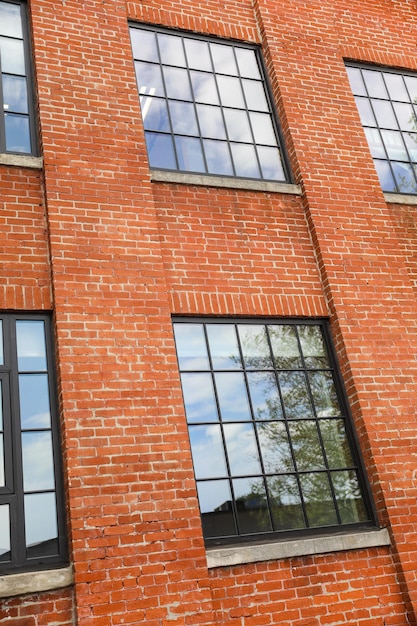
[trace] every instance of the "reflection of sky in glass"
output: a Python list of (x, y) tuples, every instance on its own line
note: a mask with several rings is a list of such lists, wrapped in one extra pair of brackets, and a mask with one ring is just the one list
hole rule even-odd
[(2, 83), (3, 85), (3, 101), (5, 110), (9, 112), (20, 113), (28, 113), (28, 102), (26, 78), (19, 76), (13, 76), (3, 75)]
[(45, 493), (43, 494), (34, 494), (26, 495), (24, 499), (25, 509), (25, 518), (26, 546), (29, 547), (35, 544), (57, 538), (57, 525), (55, 495), (52, 493)]
[(231, 494), (228, 480), (219, 480), (215, 481), (210, 481), (200, 482), (197, 486), (201, 513), (205, 513), (213, 511), (223, 505), (223, 504), (231, 501)]
[(19, 392), (21, 420), (22, 429), (50, 428), (50, 406), (49, 399), (48, 378), (47, 374), (21, 374), (19, 377)]
[(12, 74), (25, 75), (25, 65), (24, 58), (23, 41), (19, 41), (0, 37), (0, 48), (1, 68), (3, 73), (8, 73)]
[(290, 325), (269, 325), (268, 327), (269, 335), (276, 365), (279, 368), (296, 368), (300, 367), (301, 363), (297, 338), (295, 328)]
[(54, 489), (55, 484), (54, 479), (52, 440), (50, 432), (39, 432), (35, 433), (27, 432), (22, 434), (22, 452), (23, 468), (24, 488), (26, 492)]
[(212, 71), (211, 61), (207, 42), (195, 39), (185, 38), (184, 42), (189, 68)]
[(6, 552), (10, 551), (10, 532), (9, 509), (9, 505), (1, 505), (0, 508), (0, 555)]
[(211, 425), (209, 426), (190, 426), (189, 431), (194, 467), (196, 478), (213, 478), (227, 476), (227, 471), (222, 440), (221, 435), (220, 426)]
[(31, 151), (30, 129), (28, 116), (9, 114), (5, 114), (5, 124), (6, 146), (7, 150), (13, 152), (30, 153)]
[(181, 38), (177, 36), (158, 33), (158, 41), (161, 59), (161, 63), (166, 63), (172, 65), (185, 66), (186, 64), (184, 51)]
[(46, 370), (46, 350), (45, 341), (44, 322), (39, 320), (35, 321), (17, 320), (16, 325), (17, 345), (18, 365), (19, 371), (37, 371)]
[(240, 369), (241, 365), (239, 352), (236, 333), (234, 325), (228, 324), (206, 324), (207, 332), (212, 360), (213, 369)]
[(337, 416), (341, 414), (337, 397), (336, 390), (331, 372), (310, 372), (309, 374), (310, 386), (313, 397), (316, 413), (318, 417), (322, 417)]
[(256, 56), (254, 51), (249, 49), (237, 47), (236, 46), (235, 51), (241, 76), (247, 78), (260, 79), (260, 73)]
[(279, 372), (279, 378), (280, 386), (286, 415), (287, 419), (292, 419), (312, 417), (312, 409), (309, 396), (304, 372)]
[(221, 417), (223, 421), (235, 421), (250, 420), (251, 416), (244, 377), (242, 373), (226, 372), (228, 373), (215, 373), (215, 380), (220, 409)]
[(22, 38), (22, 32), (20, 12), (20, 6), (7, 2), (0, 2), (0, 35), (5, 35), (11, 37)]
[(223, 74), (237, 75), (238, 73), (233, 50), (230, 46), (215, 43), (211, 43), (210, 47), (215, 69), (216, 72)]
[(246, 368), (253, 368), (266, 369), (272, 367), (271, 355), (267, 341), (265, 326), (261, 325), (246, 325), (242, 324), (238, 326), (240, 339)]
[(133, 28), (130, 31), (131, 40), (133, 52), (136, 59), (158, 62), (159, 58), (157, 49), (155, 32)]
[(174, 324), (174, 331), (180, 369), (184, 370), (208, 369), (209, 365), (205, 338), (202, 324), (185, 324)]
[(265, 471), (268, 473), (293, 472), (294, 468), (286, 430), (284, 423), (274, 423), (266, 423), (258, 424), (257, 428), (262, 457), (264, 464)]
[(188, 422), (196, 421), (201, 422), (209, 422), (218, 420), (218, 416), (211, 373), (183, 373), (181, 377), (184, 400)]
[(3, 434), (0, 434), (0, 486), (4, 486), (5, 484), (4, 460), (4, 439)]
[(275, 375), (271, 372), (248, 372), (248, 381), (250, 392), (251, 401), (255, 419), (261, 420), (282, 419), (283, 415)]
[(261, 470), (254, 432), (254, 428), (252, 424), (224, 424), (224, 431), (231, 475), (236, 476), (255, 474), (259, 474)]

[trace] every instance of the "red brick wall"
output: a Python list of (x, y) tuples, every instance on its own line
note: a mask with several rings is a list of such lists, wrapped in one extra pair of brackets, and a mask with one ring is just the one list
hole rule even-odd
[(10, 626), (74, 626), (74, 614), (73, 593), (71, 589), (65, 589), (41, 594), (30, 595), (2, 600), (0, 607), (0, 623)]

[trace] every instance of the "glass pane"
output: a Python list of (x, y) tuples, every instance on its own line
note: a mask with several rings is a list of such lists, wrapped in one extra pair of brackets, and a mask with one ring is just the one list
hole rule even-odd
[(266, 334), (266, 329), (264, 325), (246, 325), (240, 324), (238, 327), (244, 360), (246, 368), (255, 369), (265, 369), (272, 368), (272, 361)]
[(0, 364), (4, 364), (3, 343), (3, 327), (2, 320), (0, 320)]
[(224, 113), (229, 140), (243, 142), (252, 142), (253, 140), (248, 117), (246, 111), (241, 111), (230, 109), (225, 109)]
[(207, 422), (218, 421), (218, 417), (212, 379), (211, 374), (199, 373), (181, 374), (182, 386), (186, 413), (188, 422)]
[(278, 325), (274, 326), (268, 326), (269, 333), (275, 364), (278, 369), (298, 369), (301, 365), (301, 361), (297, 337), (295, 327), (290, 325)]
[(219, 105), (219, 99), (214, 75), (203, 72), (191, 71), (190, 74), (195, 102)]
[(22, 33), (20, 9), (18, 5), (6, 2), (0, 2), (0, 34), (11, 37), (22, 38)]
[(195, 113), (194, 106), (192, 103), (169, 101), (169, 107), (171, 118), (173, 132), (177, 134), (198, 136), (199, 134)]
[(322, 417), (339, 416), (341, 413), (333, 377), (331, 372), (311, 372), (308, 374), (309, 378), (311, 391), (317, 416)]
[(400, 75), (388, 73), (384, 73), (384, 77), (385, 81), (389, 94), (390, 98), (393, 100), (407, 102), (409, 101), (409, 96), (405, 86), (404, 80), (402, 76)]
[(287, 530), (301, 528), (305, 528), (305, 523), (297, 481), (294, 476), (278, 476), (267, 478), (267, 485), (269, 494), (274, 530)]
[(1, 69), (3, 73), (15, 74), (20, 75), (25, 75), (25, 65), (24, 54), (23, 41), (19, 41), (0, 37), (0, 49)]
[(258, 448), (257, 448), (253, 424), (248, 424), (243, 423), (239, 424), (224, 424), (224, 433), (231, 475), (238, 476), (261, 473), (261, 467), (259, 459)]
[(33, 321), (23, 320), (17, 320), (16, 323), (17, 348), (18, 366), (19, 371), (44, 371), (47, 369), (46, 356), (46, 351), (44, 322), (40, 320)]
[(403, 133), (403, 139), (405, 142), (410, 158), (412, 162), (417, 162), (417, 134), (415, 133)]
[(258, 81), (248, 80), (243, 80), (242, 83), (247, 105), (248, 109), (259, 111), (269, 111), (267, 100), (265, 95), (265, 91), (262, 83)]
[(411, 165), (407, 163), (401, 163), (391, 162), (392, 167), (398, 188), (400, 192), (405, 193), (409, 193), (413, 194), (417, 192), (417, 186), (415, 178), (413, 169)]
[(147, 132), (146, 135), (146, 141), (150, 166), (156, 168), (177, 169), (172, 138), (171, 136)]
[(260, 178), (260, 171), (256, 156), (256, 152), (254, 146), (245, 144), (236, 144), (234, 143), (230, 145), (234, 164), (236, 176), (251, 178)]
[(210, 43), (210, 48), (213, 60), (215, 71), (219, 73), (223, 74), (238, 75), (233, 49), (231, 46), (221, 45), (223, 44)]
[(289, 425), (289, 432), (298, 471), (302, 471), (324, 469), (325, 465), (321, 446), (318, 434), (317, 425), (315, 421), (303, 421), (291, 422)]
[(367, 89), (369, 96), (375, 98), (388, 98), (388, 94), (383, 80), (382, 73), (379, 71), (367, 70), (363, 70), (362, 73)]
[(204, 149), (209, 173), (228, 176), (233, 176), (233, 169), (229, 149), (226, 143), (208, 139), (204, 139)]
[(394, 114), (393, 108), (391, 103), (385, 101), (373, 100), (372, 103), (373, 110), (377, 120), (378, 124), (381, 128), (394, 129), (398, 129), (398, 124)]
[(206, 538), (211, 537), (218, 537), (231, 535), (235, 535), (237, 531), (235, 525), (232, 504), (232, 498), (228, 481), (227, 480), (215, 481), (201, 482), (197, 484), (199, 501), (202, 518), (203, 531)]
[(401, 160), (408, 161), (408, 155), (405, 148), (402, 138), (402, 134), (400, 132), (381, 130), (381, 134), (389, 159), (397, 160)]
[(241, 84), (239, 79), (227, 76), (217, 76), (217, 82), (221, 101), (223, 106), (238, 108), (245, 108), (245, 106)]
[(357, 68), (347, 67), (346, 69), (353, 94), (358, 95), (366, 96), (366, 90), (362, 78), (361, 71)]
[(320, 420), (320, 429), (326, 453), (328, 464), (330, 468), (340, 468), (353, 466), (353, 461), (348, 441), (344, 424), (342, 420)]
[(166, 91), (168, 98), (191, 101), (192, 99), (190, 82), (187, 70), (178, 68), (168, 67), (163, 67), (163, 73), (165, 81)]
[(256, 143), (274, 146), (277, 144), (275, 133), (270, 115), (262, 113), (250, 113), (250, 117), (255, 140)]
[(240, 534), (259, 533), (266, 532), (272, 530), (271, 522), (269, 514), (265, 488), (262, 479), (238, 479), (233, 481), (233, 486), (235, 497), (239, 530)]
[(223, 421), (238, 421), (251, 420), (251, 415), (243, 373), (228, 372), (226, 373), (215, 373), (215, 380), (221, 417)]
[(311, 527), (331, 525), (338, 523), (337, 516), (327, 475), (323, 473), (313, 473), (299, 476), (308, 520), (308, 525)]
[(5, 468), (4, 449), (4, 438), (3, 434), (0, 433), (0, 487), (4, 487), (5, 485)]
[(199, 138), (181, 137), (175, 137), (175, 143), (179, 165), (179, 169), (195, 172), (204, 172), (206, 171), (201, 142)]
[[(11, 547), (10, 542), (10, 528), (9, 509), (9, 505), (0, 505), (0, 561), (9, 561), (11, 557), (10, 552)], [(1, 9), (0, 11), (0, 20), (1, 18)]]
[(28, 429), (49, 428), (51, 423), (50, 416), (50, 408), (48, 382), (48, 378), (47, 374), (19, 374), (19, 393), (20, 403), (21, 425), (23, 430)]
[(284, 422), (264, 422), (257, 425), (257, 429), (260, 445), (262, 458), (264, 465), (265, 473), (269, 474), (294, 472), (294, 467), (286, 429)]
[(413, 107), (409, 104), (401, 103), (393, 103), (394, 110), (396, 115), (401, 129), (407, 131), (417, 131), (417, 121), (415, 111)]
[(321, 368), (329, 366), (327, 355), (322, 334), (321, 327), (316, 325), (301, 325), (297, 326), (303, 355), (307, 367), (312, 368)]
[(202, 137), (217, 139), (226, 139), (226, 134), (224, 122), (221, 110), (212, 106), (200, 104), (196, 106), (200, 127)]
[(241, 77), (254, 78), (261, 78), (255, 51), (249, 49), (236, 47), (235, 51)]
[(276, 381), (274, 373), (273, 372), (249, 372), (247, 375), (254, 418), (257, 420), (270, 420), (283, 419), (283, 414)]
[(55, 498), (55, 494), (51, 493), (45, 493), (43, 494), (36, 494), (26, 495), (24, 499), (25, 511), (25, 524), (27, 552), (28, 556), (33, 556), (36, 554), (45, 554), (56, 553), (57, 542), (52, 540), (57, 540), (57, 519)]
[(191, 324), (185, 323), (183, 324), (174, 324), (174, 331), (177, 351), (180, 369), (184, 370), (209, 369), (209, 364), (203, 324)]
[(370, 150), (372, 156), (376, 158), (386, 158), (386, 155), (382, 140), (379, 129), (375, 128), (364, 128), (365, 132), (368, 143)]
[(362, 125), (367, 126), (376, 126), (376, 122), (372, 108), (368, 99), (357, 97), (355, 98)]
[(342, 523), (354, 523), (367, 521), (368, 517), (366, 511), (361, 495), (358, 480), (355, 471), (347, 471), (343, 472), (332, 472), (331, 476), (337, 502)]
[(257, 149), (262, 171), (263, 178), (269, 180), (278, 180), (282, 181), (285, 180), (285, 176), (280, 153), (278, 148), (258, 146)]
[(24, 488), (25, 492), (47, 490), (51, 490), (55, 488), (52, 443), (51, 432), (40, 432), (34, 433), (25, 431), (22, 435), (22, 449), (23, 471)]
[(3, 423), (3, 382), (4, 381), (0, 380), (0, 431), (2, 431), (4, 430)]
[(152, 96), (165, 96), (165, 92), (163, 86), (161, 69), (159, 65), (136, 61), (135, 66), (137, 81), (140, 94), (144, 94)]
[(396, 185), (392, 173), (391, 169), (387, 161), (382, 161), (374, 160), (374, 164), (379, 178), (382, 189), (386, 192), (392, 192), (396, 191)]
[(313, 416), (312, 409), (308, 392), (305, 376), (304, 372), (279, 372), (279, 380), (284, 406), (285, 412), (287, 419), (307, 418)]
[(238, 369), (242, 368), (235, 326), (231, 324), (207, 324), (206, 328), (209, 342), (212, 364), (214, 369)]
[(9, 112), (18, 113), (28, 113), (28, 102), (26, 77), (3, 75), (2, 79), (3, 89), (3, 95), (4, 109)]
[(141, 96), (140, 98), (142, 115), (145, 130), (161, 131), (170, 132), (171, 128), (170, 127), (167, 108), (166, 101), (159, 98), (155, 98), (146, 96)]
[(186, 65), (185, 56), (181, 38), (177, 36), (159, 33), (157, 37), (160, 51), (161, 62), (167, 64), (185, 67)]
[(220, 426), (216, 425), (210, 425), (208, 426), (190, 426), (189, 431), (194, 468), (196, 478), (206, 478), (227, 477), (227, 469)]
[(159, 62), (156, 40), (156, 36), (154, 32), (135, 28), (131, 28), (130, 33), (134, 58), (136, 59)]
[(404, 78), (410, 98), (411, 102), (416, 103), (417, 101), (417, 77), (407, 76), (404, 77)]
[(6, 149), (11, 152), (26, 153), (31, 153), (31, 142), (30, 135), (29, 120), (27, 116), (9, 114), (5, 114)]
[(208, 42), (185, 38), (184, 42), (188, 63), (188, 67), (190, 68), (202, 70), (212, 71), (211, 58), (210, 58)]

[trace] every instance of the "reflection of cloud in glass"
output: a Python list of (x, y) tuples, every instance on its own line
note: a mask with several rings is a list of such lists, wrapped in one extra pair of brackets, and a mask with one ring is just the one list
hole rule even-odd
[(53, 460), (51, 432), (39, 432), (37, 433), (22, 433), (22, 453), (23, 467), (24, 487), (25, 491), (37, 491), (50, 489), (54, 489), (54, 481)]
[(224, 431), (231, 475), (238, 476), (253, 474), (259, 474), (261, 470), (256, 442), (254, 432), (253, 424), (225, 424)]
[(209, 365), (203, 326), (202, 324), (174, 324), (174, 331), (180, 369), (208, 369)]
[(5, 35), (11, 37), (22, 38), (22, 33), (20, 11), (20, 6), (5, 2), (0, 3), (0, 35)]
[(24, 499), (25, 507), (25, 520), (26, 544), (28, 547), (35, 544), (53, 539), (57, 537), (57, 526), (56, 513), (55, 494), (51, 493), (37, 494), (26, 495)]
[(18, 320), (16, 323), (17, 345), (18, 361), (19, 371), (26, 370), (34, 370), (32, 371), (46, 370), (46, 350), (45, 343), (44, 322), (39, 320), (34, 321)]
[(227, 475), (227, 471), (220, 429), (220, 426), (189, 426), (189, 432), (196, 478), (213, 478)]
[(235, 327), (230, 324), (207, 324), (207, 332), (212, 360), (214, 369), (240, 369), (241, 365)]
[(19, 374), (19, 392), (21, 420), (22, 429), (37, 428), (48, 428), (50, 425), (50, 410), (49, 397), (48, 378), (47, 374)]
[(243, 420), (250, 420), (251, 416), (243, 373), (231, 372), (225, 373), (216, 373), (215, 378), (221, 416), (223, 421), (232, 420), (242, 421)]
[(9, 509), (9, 505), (1, 505), (0, 508), (0, 554), (10, 551), (10, 532)]
[(184, 400), (188, 422), (197, 421), (201, 422), (212, 421), (218, 421), (218, 416), (214, 393), (212, 378), (210, 374), (200, 373), (185, 373), (181, 375)]

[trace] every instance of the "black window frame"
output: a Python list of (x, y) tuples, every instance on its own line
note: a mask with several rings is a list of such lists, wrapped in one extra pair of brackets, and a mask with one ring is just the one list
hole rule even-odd
[[(272, 144), (264, 144), (255, 140), (253, 128), (250, 124), (253, 141), (241, 142), (229, 138), (224, 112), (229, 106), (222, 103), (218, 91), (219, 103), (211, 107), (220, 111), (225, 127), (226, 137), (223, 143), (227, 144), (233, 173), (211, 172), (208, 167), (208, 159), (205, 149), (201, 147), (205, 170), (181, 167), (174, 137), (194, 137), (199, 140), (201, 146), (210, 137), (202, 132), (196, 111), (196, 107), (204, 101), (197, 101), (193, 94), (191, 100), (178, 98), (178, 102), (183, 103), (190, 102), (193, 106), (199, 134), (189, 135), (174, 132), (171, 121), (169, 121), (172, 130), (158, 133), (171, 137), (174, 156), (176, 167), (167, 167), (150, 164), (150, 169), (208, 176), (231, 178), (241, 180), (254, 180), (263, 182), (286, 183), (293, 183), (294, 181), (281, 128), (272, 96), (272, 93), (260, 46), (238, 40), (221, 38), (213, 35), (204, 35), (178, 29), (134, 22), (129, 22), (129, 30), (142, 30), (163, 35), (173, 35), (183, 39), (216, 44), (253, 51), (255, 55), (260, 77), (258, 82), (262, 83), (267, 107), (267, 111), (272, 127), (282, 170), (283, 177), (279, 178), (263, 176), (261, 160), (258, 153), (258, 147), (273, 147)], [(256, 161), (260, 176), (242, 175), (236, 173), (236, 166), (230, 145), (237, 143), (254, 147), (256, 152)], [(245, 105), (241, 110), (249, 114), (252, 110), (247, 104), (246, 98), (244, 95)], [(172, 99), (166, 93), (160, 99), (167, 103)], [(221, 75), (227, 77), (233, 75), (221, 74), (212, 69), (211, 74), (217, 76)], [(154, 63), (160, 67), (168, 65), (159, 58), (159, 62)], [(132, 47), (133, 60), (135, 64), (138, 60), (135, 56), (133, 42)], [(193, 68), (189, 65), (184, 65), (189, 75)], [(139, 98), (141, 98), (138, 76), (136, 71)], [(167, 105), (167, 112), (169, 120), (172, 118)], [(237, 77), (242, 85), (242, 77), (239, 73)], [(224, 140), (212, 139), (220, 144)], [(174, 68), (179, 67), (173, 63), (170, 67)], [(142, 120), (145, 122), (142, 108)], [(198, 72), (203, 73), (203, 70), (197, 69)]]
[[(319, 433), (320, 444), (323, 452), (324, 446), (319, 423), (332, 420), (343, 421), (346, 442), (350, 449), (353, 466), (349, 469), (356, 473), (361, 500), (366, 518), (356, 522), (342, 523), (339, 511), (336, 524), (314, 525), (309, 526), (307, 522), (308, 517), (303, 499), (299, 478), (306, 470), (297, 470), (290, 436), (291, 454), (295, 469), (292, 473), (296, 478), (300, 491), (305, 527), (281, 529), (273, 528), (267, 531), (239, 533), (238, 516), (239, 498), (233, 498), (232, 481), (239, 476), (231, 473), (228, 459), (227, 476), (218, 477), (213, 480), (228, 480), (232, 497), (230, 505), (237, 533), (220, 536), (210, 536), (205, 533), (204, 515), (201, 514), (206, 546), (211, 546), (262, 541), (345, 532), (378, 527), (376, 511), (349, 405), (340, 370), (337, 362), (335, 350), (330, 331), (330, 325), (328, 319), (280, 318), (270, 318), (190, 317), (176, 316), (172, 318), (175, 333), (175, 326), (183, 324), (201, 324), (205, 325), (226, 324), (239, 325), (248, 325), (273, 326), (277, 325), (297, 327), (304, 326), (315, 326), (320, 328), (329, 365), (324, 371), (330, 372), (333, 382), (341, 412), (336, 418), (319, 416), (313, 404), (314, 420)], [(228, 451), (223, 428), (225, 422), (222, 417), (216, 384), (214, 380), (216, 372), (222, 372), (212, 366), (211, 356), (208, 351), (209, 368), (200, 370), (213, 378), (213, 388), (218, 415), (218, 422), (206, 422), (202, 419), (201, 424), (220, 425), (221, 435), (226, 460), (228, 455)], [(308, 372), (320, 371), (315, 368), (307, 367), (302, 354), (299, 335), (297, 335), (303, 366), (295, 369), (303, 372), (308, 380)], [(188, 420), (185, 394), (183, 386), (183, 394), (191, 451), (192, 447), (190, 425), (198, 426), (201, 422)], [(326, 468), (313, 471), (329, 476), (339, 468), (330, 467), (326, 460)], [(181, 368), (178, 347), (176, 343), (180, 375), (201, 371)], [(198, 492), (199, 483), (213, 481), (211, 477), (199, 478), (195, 472), (196, 487)], [(246, 390), (251, 404), (247, 374), (249, 369), (242, 367), (244, 373)], [(250, 409), (255, 434), (257, 428), (253, 408)], [(333, 482), (329, 481), (334, 505), (336, 499)], [(265, 486), (268, 473), (262, 468), (261, 476)], [(207, 329), (203, 329), (207, 347), (208, 343)], [(293, 420), (283, 417), (287, 427)], [(221, 505), (210, 512), (225, 510)], [(278, 378), (279, 368), (274, 368), (274, 375)], [(272, 510), (268, 502), (270, 520), (272, 517)], [(298, 421), (311, 421), (311, 418), (302, 418)], [(346, 472), (348, 467), (338, 469)], [(310, 388), (309, 395), (311, 401), (312, 393)], [(242, 350), (239, 338), (239, 350)], [(258, 453), (261, 448), (258, 441)]]
[[(9, 381), (7, 385), (3, 386), (2, 409), (5, 444), (4, 448), (5, 468), (5, 485), (0, 488), (0, 507), (7, 504), (9, 508), (10, 538), (10, 553), (0, 554), (0, 575), (54, 568), (68, 563), (68, 549), (64, 500), (62, 459), (56, 386), (54, 348), (52, 321), (50, 314), (0, 312), (0, 319), (3, 331), (0, 338), (3, 343), (4, 360), (0, 367), (0, 379)], [(50, 434), (53, 460), (53, 478), (54, 488), (25, 489), (24, 483), (23, 434)], [(47, 385), (50, 414), (50, 426), (22, 427), (19, 382), (19, 376), (29, 376), (33, 374), (47, 377)], [(26, 545), (24, 500), (26, 496), (46, 494), (54, 495), (55, 517), (57, 537), (34, 545)], [(28, 322), (42, 322), (44, 330), (46, 365), (45, 370), (25, 370), (18, 367), (16, 326), (19, 321)]]
[[(1, 55), (0, 58), (0, 105), (1, 109), (0, 124), (0, 153), (5, 154), (27, 156), (39, 156), (35, 99), (35, 95), (33, 71), (33, 61), (31, 39), (31, 35), (29, 27), (29, 8), (26, 0), (0, 0), (1, 4), (9, 4), (19, 6), (20, 10), (24, 55), (25, 75), (4, 72), (5, 75), (16, 76), (24, 76), (26, 80), (27, 96), (27, 104), (28, 112), (21, 115), (28, 118), (29, 130), (28, 138), (30, 142), (30, 151), (8, 149), (6, 142), (6, 134), (5, 119), (8, 113), (4, 106), (3, 88), (2, 79), (3, 74), (1, 64)], [(19, 115), (19, 113), (14, 113), (12, 110), (12, 114)]]

